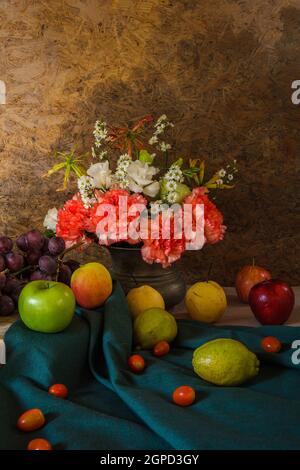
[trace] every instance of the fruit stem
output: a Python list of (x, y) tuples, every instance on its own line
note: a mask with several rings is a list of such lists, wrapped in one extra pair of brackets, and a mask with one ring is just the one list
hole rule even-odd
[(59, 255), (58, 260), (61, 261), (65, 255), (66, 254), (71, 251), (78, 248), (83, 245), (87, 243), (84, 241), (82, 241), (66, 249)]
[(252, 267), (256, 266), (255, 265), (255, 259), (253, 256), (252, 261)]
[[(15, 277), (23, 272), (24, 272), (30, 269), (37, 267), (38, 266), (27, 266), (25, 267), (20, 270), (16, 272), (11, 274), (12, 277)], [(5, 270), (4, 273), (5, 271), (9, 272), (9, 270)]]
[(87, 243), (84, 241), (80, 241), (82, 242), (77, 243), (66, 249), (58, 256), (57, 261), (57, 268), (55, 280), (58, 281), (58, 279), (61, 267), (63, 263), (63, 259), (65, 255), (66, 254), (78, 248)]

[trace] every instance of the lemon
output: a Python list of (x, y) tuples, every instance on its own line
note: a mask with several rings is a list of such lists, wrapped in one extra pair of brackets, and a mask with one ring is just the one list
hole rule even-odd
[(134, 318), (147, 309), (156, 307), (158, 308), (165, 309), (165, 303), (163, 298), (160, 293), (149, 285), (142, 285), (144, 286), (137, 287), (130, 290), (127, 295), (127, 300), (130, 312)]
[(143, 349), (151, 349), (156, 344), (161, 341), (165, 341), (170, 342), (174, 340), (177, 334), (177, 324), (175, 318), (168, 312), (160, 308), (151, 308), (138, 315), (134, 322), (134, 338), (135, 344), (139, 346)]
[(217, 283), (213, 281), (209, 281), (205, 282), (198, 282), (189, 288), (185, 297), (185, 305), (189, 314), (193, 320), (208, 323), (218, 321), (223, 314), (227, 307), (227, 301), (225, 293), (222, 287)]
[(232, 339), (220, 338), (208, 342), (196, 349), (193, 354), (192, 363), (195, 373), (203, 379), (216, 385), (231, 386), (240, 385), (257, 375), (259, 371), (259, 361), (255, 354), (250, 351), (245, 345), (238, 341)]

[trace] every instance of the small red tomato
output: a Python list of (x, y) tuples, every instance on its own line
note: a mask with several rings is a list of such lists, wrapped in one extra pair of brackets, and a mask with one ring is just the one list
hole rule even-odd
[(39, 438), (31, 440), (28, 444), (27, 449), (27, 450), (34, 451), (48, 451), (52, 450), (52, 446), (51, 446), (50, 442), (45, 439)]
[(275, 353), (279, 352), (281, 350), (282, 346), (281, 342), (275, 337), (271, 336), (267, 336), (261, 340), (261, 346), (266, 352)]
[(68, 388), (63, 384), (55, 384), (51, 386), (50, 386), (48, 390), (49, 393), (59, 398), (65, 399), (68, 395)]
[(24, 432), (28, 432), (36, 430), (42, 427), (45, 423), (45, 419), (44, 415), (40, 409), (34, 408), (36, 409), (32, 409), (28, 410), (22, 414), (19, 418), (17, 422), (17, 425), (18, 429)]
[(172, 397), (174, 402), (175, 403), (180, 406), (188, 406), (194, 403), (195, 399), (195, 391), (192, 387), (188, 386), (180, 386), (174, 390)]
[(135, 354), (131, 356), (130, 356), (128, 360), (128, 364), (131, 370), (136, 373), (142, 373), (145, 367), (145, 362), (144, 358), (140, 355)]
[(160, 341), (154, 346), (153, 350), (153, 354), (158, 357), (160, 357), (166, 355), (170, 350), (170, 346), (168, 342), (166, 341)]

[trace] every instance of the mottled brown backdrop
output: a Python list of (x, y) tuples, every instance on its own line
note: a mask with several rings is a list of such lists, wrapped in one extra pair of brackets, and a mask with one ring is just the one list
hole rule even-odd
[(300, 107), (291, 103), (291, 82), (300, 78), (300, 0), (1, 0), (0, 1), (0, 78), (7, 84), (7, 106), (0, 105), (0, 232), (14, 234), (32, 226), (41, 227), (44, 214), (48, 208), (62, 203), (67, 194), (56, 194), (58, 179), (42, 180), (41, 175), (52, 163), (51, 156), (55, 148), (68, 149), (76, 142), (79, 149), (90, 148), (93, 123), (100, 116), (115, 123), (150, 112), (158, 115), (164, 112), (175, 122), (174, 145), (187, 156), (204, 157), (212, 171), (233, 155), (239, 160), (240, 180), (236, 189), (220, 196), (219, 203), (224, 212), (228, 231), (225, 241), (217, 246), (204, 248), (203, 252), (187, 254), (181, 262), (189, 280), (203, 277), (209, 264), (213, 262), (213, 277), (226, 285), (232, 284), (238, 268), (255, 256), (258, 263), (267, 266), (274, 274), (294, 283), (299, 283), (299, 191)]

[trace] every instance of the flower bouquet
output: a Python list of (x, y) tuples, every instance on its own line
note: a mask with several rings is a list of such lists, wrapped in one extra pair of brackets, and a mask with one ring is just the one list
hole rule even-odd
[[(56, 154), (62, 160), (47, 172), (46, 177), (64, 168), (64, 183), (62, 189), (66, 189), (72, 173), (76, 175), (78, 190), (59, 210), (50, 209), (43, 224), (65, 240), (67, 247), (77, 244), (85, 245), (96, 241), (99, 245), (111, 247), (137, 248), (144, 262), (168, 268), (188, 249), (199, 250), (206, 244), (214, 244), (223, 239), (226, 228), (223, 222), (223, 216), (209, 196), (210, 192), (233, 187), (233, 180), (237, 171), (235, 159), (205, 182), (205, 163), (196, 159), (189, 159), (187, 166), (182, 157), (169, 164), (169, 157), (171, 146), (166, 140), (166, 134), (174, 127), (165, 114), (154, 121), (150, 114), (126, 127), (117, 127), (108, 125), (103, 121), (97, 121), (93, 132), (95, 140), (90, 155), (76, 156), (74, 152)], [(117, 153), (117, 161), (113, 170), (111, 163), (111, 156)], [(155, 161), (164, 162), (156, 166)]]

